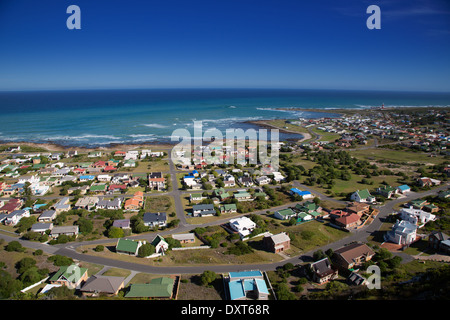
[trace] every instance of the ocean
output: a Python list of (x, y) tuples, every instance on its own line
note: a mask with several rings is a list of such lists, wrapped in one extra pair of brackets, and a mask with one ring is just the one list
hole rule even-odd
[[(313, 118), (325, 116), (336, 116), (332, 109), (343, 108), (366, 108), (383, 106), (388, 107), (407, 107), (450, 106), (450, 93), (379, 92), (367, 91), (251, 89), (137, 89), (135, 90), (107, 90), (0, 92), (0, 141), (4, 143), (15, 142), (55, 143), (65, 146), (94, 147), (131, 143), (138, 144), (148, 143), (152, 144), (169, 142), (173, 131), (178, 128), (187, 129), (193, 134), (194, 121), (202, 120), (203, 129), (216, 128), (225, 133), (226, 128), (259, 129), (256, 125), (245, 122), (253, 120)], [(280, 140), (299, 139), (301, 135), (280, 132)], [(328, 113), (297, 110), (277, 110), (277, 108), (325, 109)]]

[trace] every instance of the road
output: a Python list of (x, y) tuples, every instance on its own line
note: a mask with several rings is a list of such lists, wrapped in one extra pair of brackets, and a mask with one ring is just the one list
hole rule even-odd
[[(155, 274), (199, 274), (206, 270), (210, 270), (219, 273), (256, 269), (264, 271), (274, 270), (278, 267), (282, 266), (287, 263), (291, 263), (296, 264), (304, 262), (311, 261), (313, 252), (320, 250), (326, 251), (331, 248), (335, 250), (347, 244), (354, 242), (365, 242), (370, 235), (379, 230), (385, 217), (393, 212), (393, 208), (396, 204), (436, 194), (440, 191), (448, 189), (448, 183), (428, 191), (410, 193), (407, 197), (389, 201), (384, 205), (377, 208), (381, 211), (371, 224), (351, 233), (348, 237), (326, 245), (279, 262), (273, 263), (265, 263), (234, 265), (204, 265), (182, 266), (171, 266), (159, 267), (147, 265), (144, 258), (142, 264), (133, 263), (80, 253), (76, 251), (77, 247), (86, 245), (111, 243), (117, 241), (117, 239), (109, 239), (61, 244), (53, 246), (24, 240), (19, 240), (15, 237), (0, 233), (0, 237), (8, 241), (18, 240), (23, 246), (35, 249), (40, 249), (47, 253), (67, 256), (77, 260), (139, 272)], [(190, 231), (198, 226), (219, 225), (229, 220), (229, 217), (221, 220), (200, 225), (194, 225), (188, 224), (185, 220), (175, 229), (159, 232), (157, 233), (163, 236), (170, 234)], [(156, 233), (148, 233), (134, 236), (127, 238), (152, 239)], [(174, 198), (181, 193), (175, 186), (171, 192)], [(180, 202), (175, 201), (177, 208), (177, 212), (183, 212), (180, 199)], [(399, 254), (405, 259), (413, 260), (410, 256)], [(261, 214), (266, 212), (266, 210), (261, 210), (253, 214)], [(288, 207), (291, 204), (287, 204), (278, 208), (279, 209)]]

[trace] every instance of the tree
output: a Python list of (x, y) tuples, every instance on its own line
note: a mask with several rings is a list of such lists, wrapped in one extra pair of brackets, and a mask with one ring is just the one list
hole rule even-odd
[(93, 229), (93, 223), (91, 220), (84, 218), (80, 218), (76, 223), (79, 227), (79, 232), (83, 234), (89, 234)]
[(120, 238), (124, 237), (124, 232), (122, 228), (112, 226), (112, 227), (109, 228), (108, 233), (108, 238)]
[(150, 255), (154, 254), (156, 250), (155, 246), (152, 245), (148, 243), (146, 243), (139, 248), (138, 252), (138, 256), (143, 258), (144, 257), (150, 256)]
[(22, 246), (18, 241), (11, 241), (5, 248), (6, 251), (10, 252), (14, 251), (21, 252), (25, 250)]
[(29, 257), (25, 257), (17, 262), (16, 264), (16, 268), (18, 273), (22, 273), (26, 271), (28, 269), (35, 266), (36, 264), (36, 260), (33, 260), (35, 259)]
[(326, 256), (322, 250), (320, 249), (318, 250), (313, 253), (313, 257), (314, 261), (317, 261), (322, 259), (326, 257)]
[(207, 270), (203, 272), (200, 277), (200, 282), (201, 280), (202, 285), (206, 286), (213, 282), (217, 277), (216, 273), (212, 271)]

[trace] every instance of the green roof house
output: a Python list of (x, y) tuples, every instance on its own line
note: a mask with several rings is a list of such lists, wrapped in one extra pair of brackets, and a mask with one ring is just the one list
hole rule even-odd
[(368, 190), (369, 189), (364, 189), (366, 190), (358, 190), (351, 195), (351, 200), (354, 201), (358, 202), (362, 202), (366, 203), (367, 202), (372, 203), (376, 201), (375, 197), (372, 196)]
[(378, 193), (386, 198), (390, 199), (395, 193), (396, 191), (396, 189), (390, 186), (387, 185), (383, 185), (377, 189), (377, 191)]
[(225, 204), (220, 206), (220, 212), (223, 213), (232, 213), (237, 212), (237, 208), (236, 204), (232, 203), (230, 204)]
[(88, 279), (87, 268), (81, 268), (77, 265), (73, 264), (69, 266), (62, 266), (49, 280), (51, 284), (59, 284), (64, 285), (71, 289), (74, 289), (80, 286), (80, 284)]
[(126, 298), (156, 298), (169, 299), (173, 297), (173, 292), (174, 280), (170, 278), (166, 277), (159, 278), (153, 279), (147, 284), (131, 284), (128, 291), (125, 295)]
[(298, 215), (290, 208), (286, 208), (288, 209), (279, 210), (274, 213), (274, 216), (279, 219), (284, 220), (288, 220), (292, 218), (292, 217), (296, 217)]
[(138, 252), (138, 250), (142, 244), (142, 242), (140, 241), (135, 241), (127, 239), (119, 238), (116, 247), (116, 251), (117, 253), (126, 254), (130, 255), (137, 256)]

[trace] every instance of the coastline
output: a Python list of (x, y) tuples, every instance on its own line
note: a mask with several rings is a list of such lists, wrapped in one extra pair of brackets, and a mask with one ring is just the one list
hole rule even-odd
[[(170, 143), (170, 141), (162, 141), (160, 142), (154, 141), (147, 143), (112, 143), (102, 146), (95, 147), (83, 146), (71, 146), (53, 142), (43, 142), (13, 141), (15, 142), (0, 141), (0, 147), (9, 146), (14, 146), (29, 147), (37, 150), (40, 149), (45, 149), (45, 152), (55, 152), (62, 151), (64, 152), (77, 150), (79, 152), (86, 153), (94, 151), (105, 151), (109, 152), (119, 150), (127, 151), (139, 148), (146, 148), (158, 150), (162, 149), (166, 150), (171, 149), (177, 144), (176, 142)], [(273, 129), (277, 129), (281, 132), (302, 136), (302, 139), (293, 139), (299, 143), (312, 138), (309, 133), (293, 131), (278, 127), (267, 123), (268, 120), (253, 120), (243, 121), (243, 123), (251, 124), (261, 128)], [(277, 119), (280, 120), (287, 120), (285, 119)]]
[[(303, 132), (294, 131), (278, 127), (269, 123), (266, 122), (272, 120), (250, 120), (244, 122), (247, 123), (259, 126), (263, 128), (272, 129), (277, 129), (281, 132), (299, 135), (303, 136), (302, 137), (302, 138), (297, 140), (297, 142), (303, 142), (303, 141), (311, 139), (312, 137), (309, 133)], [(286, 119), (275, 119), (278, 120), (288, 120)]]

